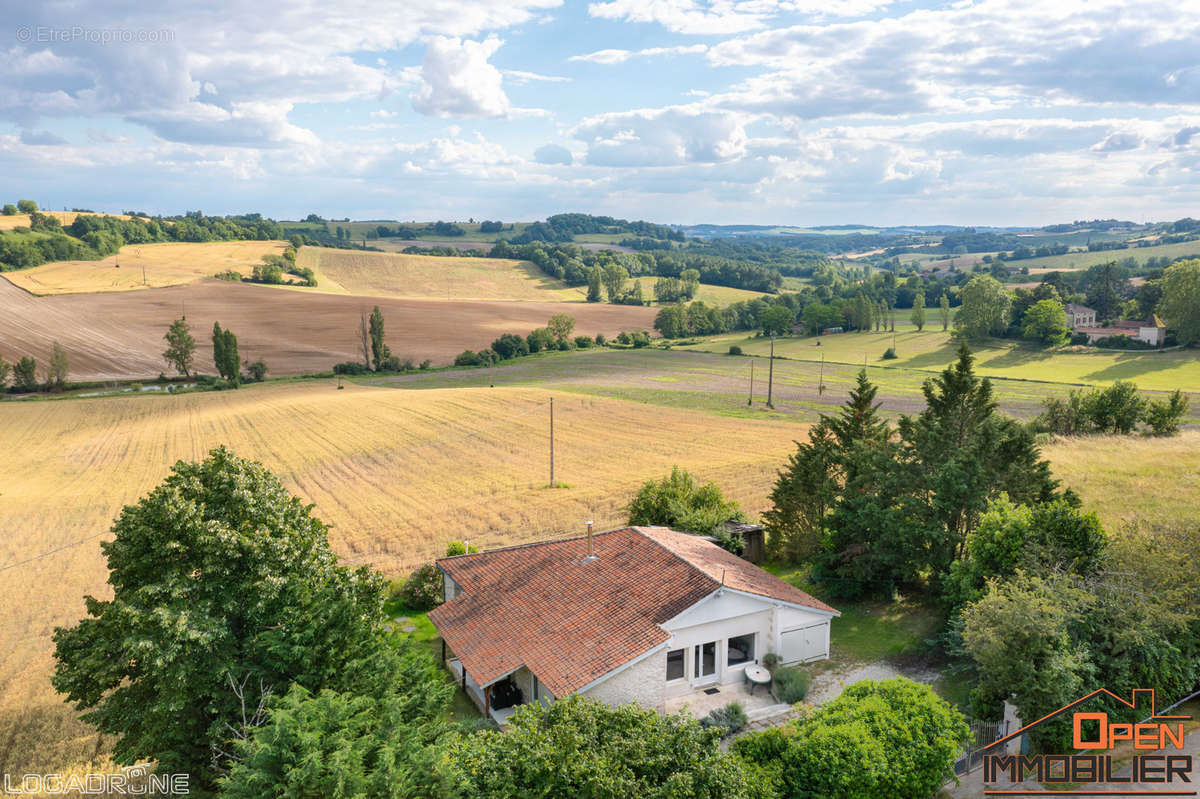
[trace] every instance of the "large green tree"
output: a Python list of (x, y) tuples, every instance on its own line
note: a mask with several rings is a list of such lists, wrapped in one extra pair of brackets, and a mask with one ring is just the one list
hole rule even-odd
[(243, 713), (258, 707), (265, 694), (284, 695), (293, 683), (313, 692), (343, 686), (352, 663), (368, 659), (379, 643), (383, 581), (365, 568), (353, 571), (341, 566), (329, 547), (324, 525), (265, 468), (218, 447), (201, 463), (177, 462), (168, 478), (138, 503), (125, 507), (113, 526), (114, 540), (103, 544), (113, 595), (108, 601), (86, 596), (87, 616), (74, 626), (54, 631), (57, 665), (53, 683), (104, 734), (114, 736), (114, 760), (124, 764), (152, 758), (164, 772), (189, 772), (197, 789), (211, 789), (220, 770), (218, 753), (242, 732)]
[(707, 534), (718, 532), (726, 521), (744, 519), (737, 502), (726, 500), (716, 483), (710, 482), (701, 484), (692, 474), (676, 466), (668, 477), (644, 482), (630, 501), (628, 523), (632, 525), (661, 525), (688, 532)]
[(1042, 459), (1032, 432), (1025, 426), (998, 413), (991, 382), (974, 374), (974, 357), (965, 342), (961, 343), (957, 362), (923, 384), (926, 407), (917, 417), (901, 417), (899, 427), (903, 445), (902, 465), (911, 484), (909, 517), (919, 519), (925, 531), (925, 557), (936, 578), (945, 574), (951, 563), (962, 555), (968, 533), (974, 530), (989, 498), (1006, 491), (1014, 501), (1027, 503), (1054, 500), (1057, 483), (1051, 476), (1048, 462)]
[(1162, 297), (1158, 306), (1158, 311), (1170, 327), (1175, 330), (1178, 342), (1185, 345), (1192, 345), (1200, 342), (1200, 260), (1193, 259), (1176, 263), (1165, 270), (1162, 282)]
[(702, 727), (688, 715), (665, 715), (633, 704), (617, 707), (571, 695), (546, 706), (536, 702), (520, 706), (503, 731), (485, 731), (452, 739), (444, 748), (439, 765), (448, 797), (455, 799), (527, 799), (531, 797), (587, 797), (591, 799), (744, 799), (766, 796), (762, 787), (751, 782), (740, 759), (719, 750), (720, 730)]
[(794, 314), (788, 307), (778, 304), (772, 304), (759, 314), (759, 325), (765, 335), (783, 335), (789, 330), (794, 319)]
[(612, 262), (605, 265), (602, 272), (602, 280), (610, 303), (617, 303), (624, 291), (625, 286), (629, 278), (629, 273), (620, 263)]
[(164, 337), (168, 344), (167, 348), (163, 353), (163, 358), (176, 369), (179, 374), (189, 377), (193, 365), (196, 343), (185, 317), (173, 321)]
[(951, 317), (950, 304), (948, 296), (943, 293), (939, 301), (940, 318), (942, 323), (942, 327), (943, 331), (947, 330), (949, 326)]
[(17, 390), (27, 392), (36, 391), (38, 387), (37, 372), (37, 364), (35, 359), (29, 356), (24, 356), (15, 363), (12, 368), (13, 376), (13, 385)]
[(212, 338), (214, 364), (220, 376), (236, 387), (240, 381), (241, 373), (241, 366), (236, 335), (230, 330), (221, 328), (218, 322), (214, 322)]
[(602, 280), (601, 269), (598, 267), (591, 267), (587, 273), (587, 284), (588, 286), (586, 298), (587, 302), (599, 302), (603, 300), (602, 287)]
[(1003, 333), (1007, 327), (1011, 302), (1011, 297), (1000, 282), (994, 278), (986, 275), (976, 275), (961, 290), (961, 306), (955, 316), (954, 323), (956, 334), (968, 339), (978, 339)]
[(4, 389), (7, 383), (9, 375), (12, 369), (12, 365), (7, 362), (0, 356), (0, 390)]
[(1070, 338), (1070, 330), (1067, 324), (1067, 318), (1063, 304), (1055, 299), (1043, 299), (1036, 302), (1024, 312), (1022, 334), (1024, 338), (1036, 341), (1049, 346), (1057, 346), (1065, 343)]
[(1096, 310), (1098, 320), (1107, 321), (1119, 318), (1126, 297), (1129, 293), (1129, 282), (1127, 270), (1115, 262), (1111, 262), (1091, 267), (1084, 277), (1087, 287), (1086, 300), (1088, 305)]
[(339, 796), (378, 799), (424, 799), (439, 794), (435, 772), (438, 738), (448, 729), (444, 720), (454, 689), (426, 650), (404, 640), (380, 641), (377, 654), (367, 662), (351, 664), (346, 690), (324, 689), (314, 693), (298, 684), (272, 703), (265, 722), (253, 728), (230, 748), (234, 763), (227, 778), (221, 780), (220, 796), (226, 799), (325, 799)]

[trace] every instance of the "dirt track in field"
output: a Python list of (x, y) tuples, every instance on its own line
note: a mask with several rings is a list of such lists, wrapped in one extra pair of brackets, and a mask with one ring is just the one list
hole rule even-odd
[(577, 333), (612, 335), (622, 330), (651, 329), (655, 308), (578, 303), (418, 300), (328, 295), (212, 280), (190, 285), (123, 293), (35, 297), (0, 279), (0, 356), (9, 362), (30, 354), (42, 365), (47, 364), (55, 339), (67, 350), (73, 381), (154, 377), (168, 368), (162, 358), (163, 336), (170, 322), (185, 312), (198, 343), (196, 363), (201, 372), (213, 373), (210, 333), (214, 320), (237, 333), (242, 360), (264, 360), (273, 376), (329, 370), (336, 362), (361, 359), (358, 331), (360, 313), (368, 313), (376, 303), (384, 313), (388, 346), (398, 357), (447, 364), (462, 350), (484, 348), (502, 332), (526, 333), (545, 324), (551, 315), (561, 311), (575, 316)]

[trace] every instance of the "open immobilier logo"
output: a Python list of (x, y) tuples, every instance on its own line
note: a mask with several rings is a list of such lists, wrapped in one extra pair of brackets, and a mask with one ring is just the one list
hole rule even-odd
[[(1193, 756), (1185, 752), (1184, 722), (1192, 720), (1190, 716), (1157, 715), (1154, 689), (1134, 689), (1128, 702), (1106, 689), (1099, 689), (984, 747), (983, 770), (984, 794), (988, 796), (1102, 796), (1118, 797), (1151, 796), (1198, 797)], [(1025, 733), (1067, 712), (1072, 712), (1072, 744), (1078, 753), (1069, 755), (1036, 754), (1031, 756), (1009, 752)], [(1075, 709), (1091, 700), (1108, 696), (1129, 709), (1136, 710), (1140, 700), (1148, 699), (1149, 718), (1140, 723), (1113, 721), (1107, 712), (1084, 712)], [(1130, 744), (1134, 751), (1128, 775), (1113, 773), (1124, 771), (1123, 762), (1114, 763), (1113, 749), (1124, 744)], [(1020, 784), (1031, 777), (1042, 785), (1042, 789), (997, 786)]]

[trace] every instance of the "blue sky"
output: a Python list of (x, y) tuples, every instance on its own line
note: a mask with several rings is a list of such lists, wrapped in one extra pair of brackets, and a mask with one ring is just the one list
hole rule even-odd
[(330, 217), (527, 220), (562, 211), (583, 211), (682, 223), (1043, 224), (1085, 218), (1171, 219), (1200, 213), (1200, 18), (1194, 3), (1135, 0), (990, 0), (924, 3), (883, 0), (600, 0), (596, 2), (444, 0), (320, 3), (311, 0), (98, 2), (46, 1), (8, 5), (0, 37), (0, 179), (5, 200), (29, 197), (51, 208), (226, 213), (257, 211), (283, 219), (317, 212)]

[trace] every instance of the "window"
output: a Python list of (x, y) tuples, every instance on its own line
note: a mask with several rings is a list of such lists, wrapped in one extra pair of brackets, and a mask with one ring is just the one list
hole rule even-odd
[(670, 681), (682, 679), (685, 675), (684, 649), (671, 650), (667, 654), (667, 660), (666, 679)]
[(755, 654), (755, 634), (752, 633), (728, 639), (727, 666), (739, 665), (754, 660)]

